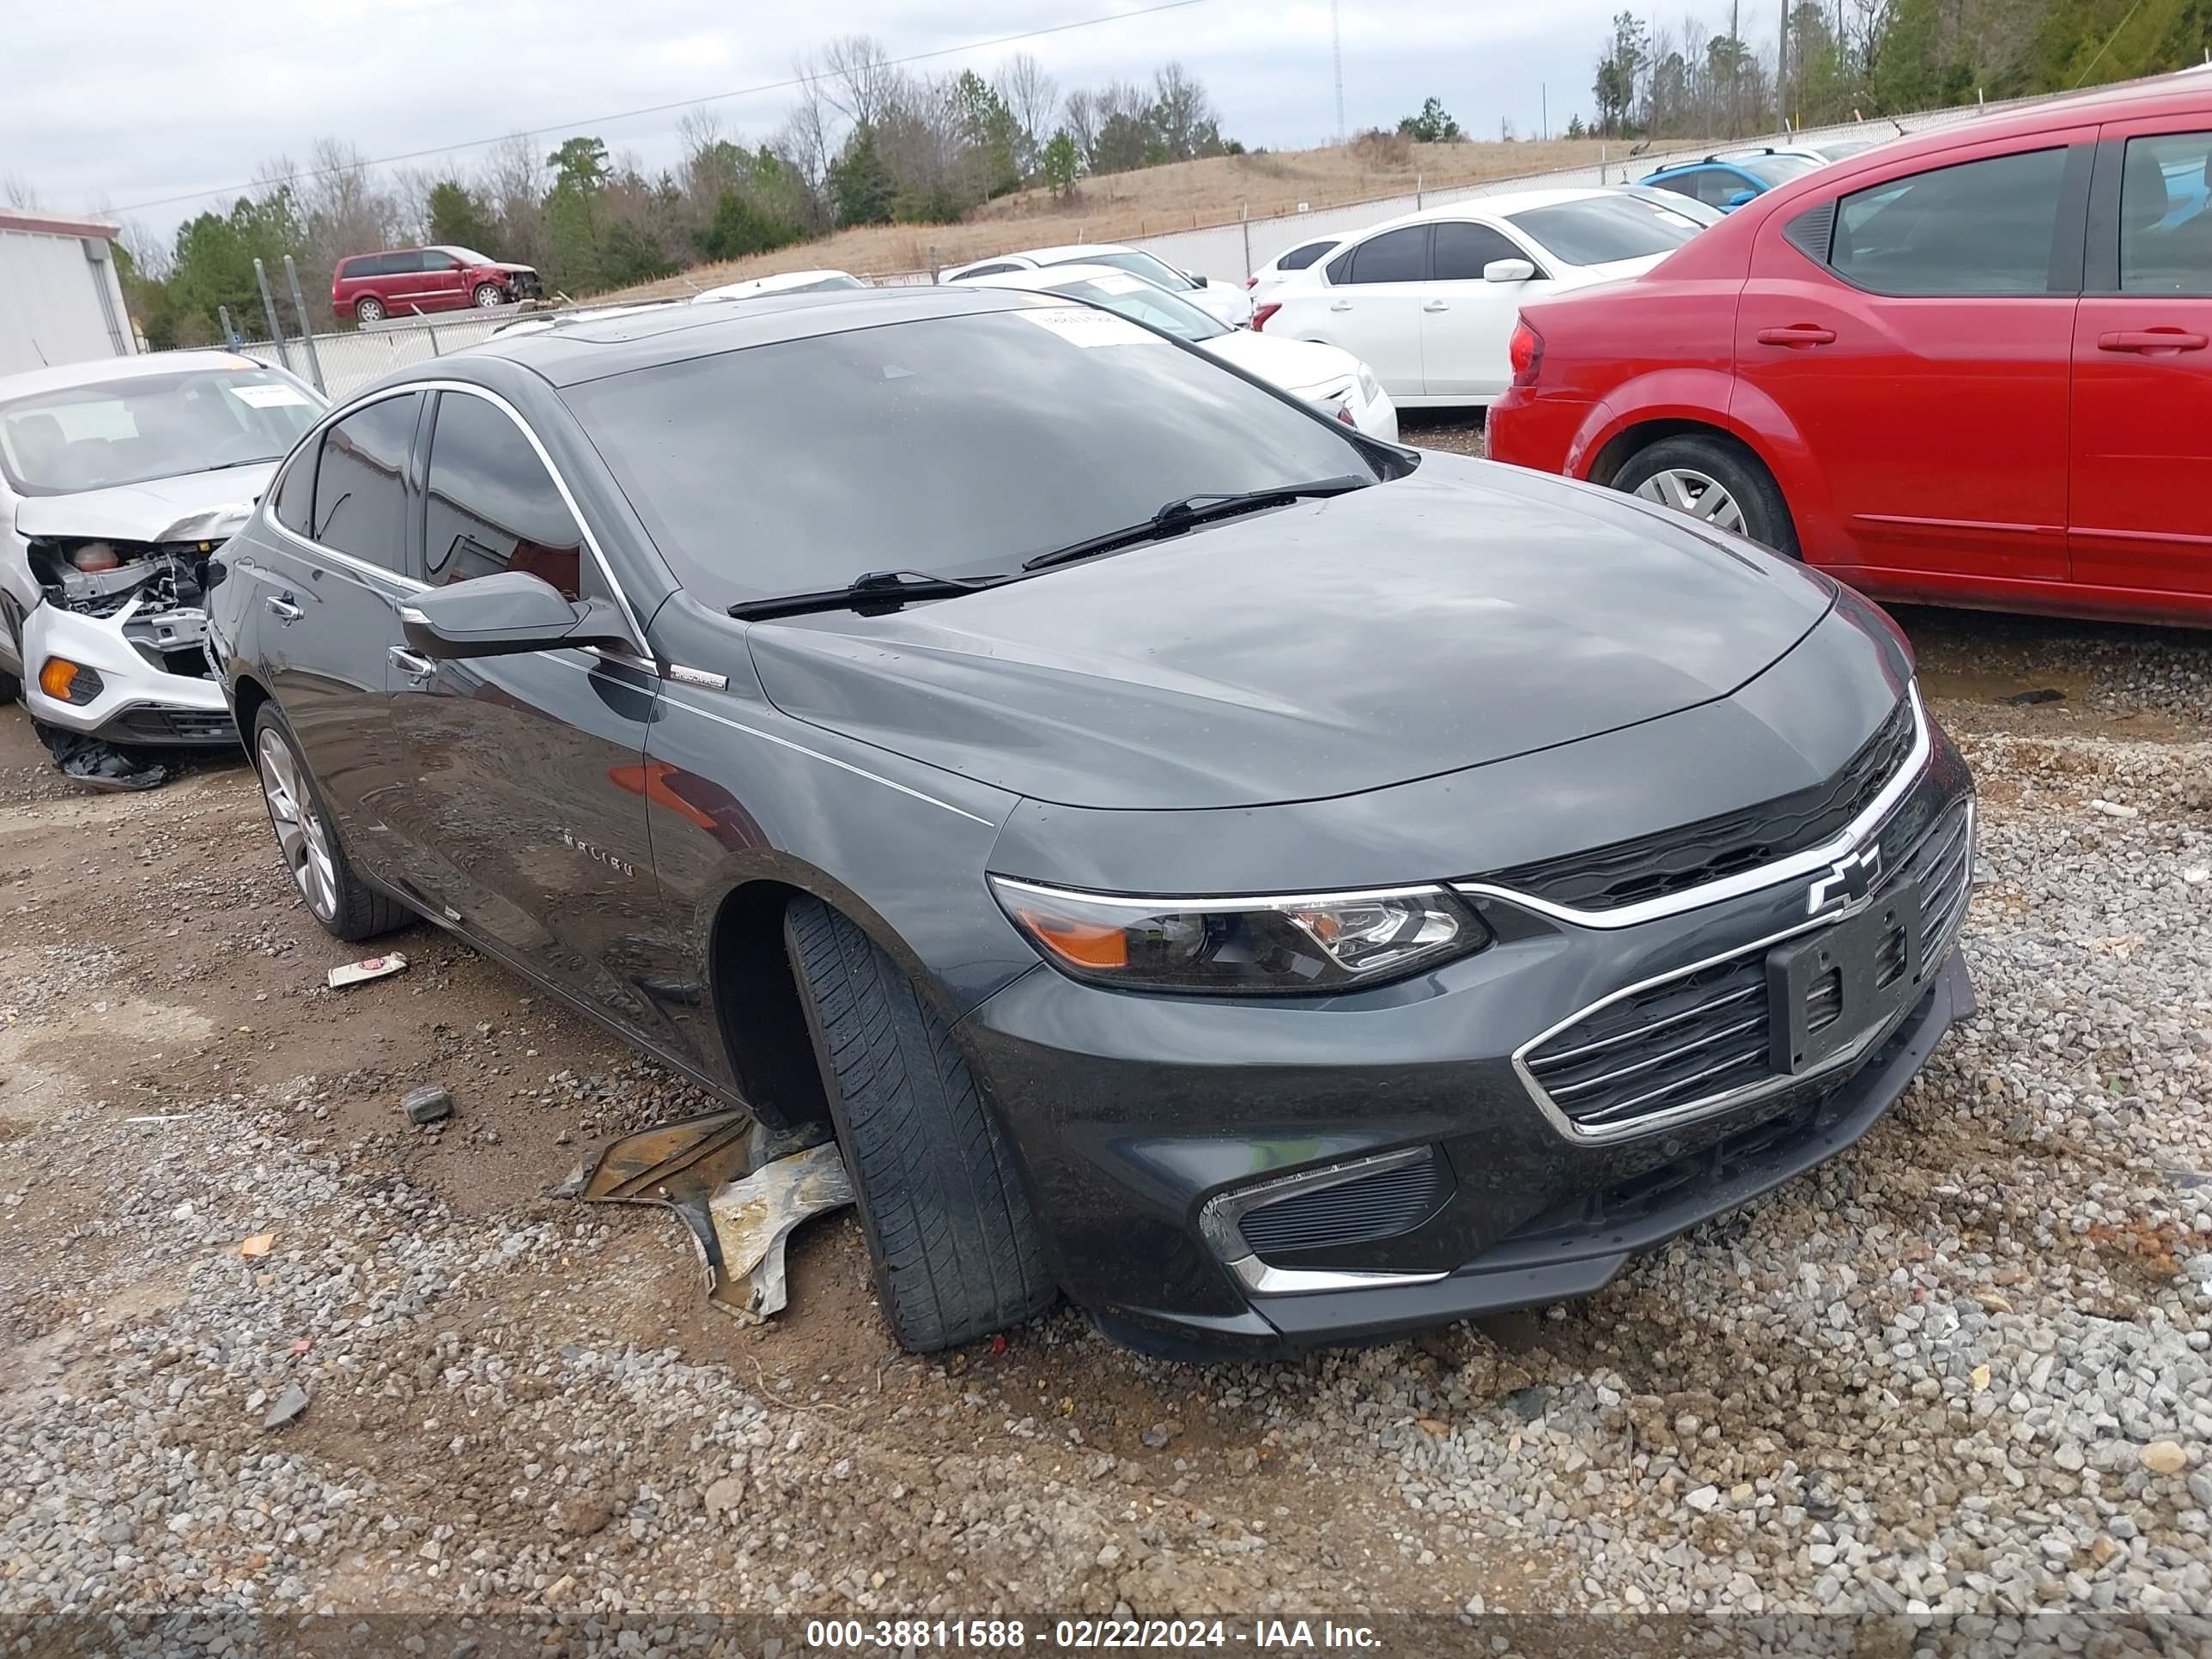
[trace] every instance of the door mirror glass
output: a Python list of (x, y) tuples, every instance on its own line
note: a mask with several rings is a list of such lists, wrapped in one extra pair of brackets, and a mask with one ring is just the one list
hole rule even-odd
[(1753, 200), (1757, 192), (1747, 188), (1738, 191), (1729, 197), (1727, 204), (1731, 209), (1743, 205)]
[(1482, 275), (1485, 283), (1504, 283), (1524, 282), (1532, 279), (1536, 272), (1533, 263), (1524, 258), (1505, 258), (1489, 261), (1483, 268)]
[(526, 653), (559, 648), (599, 645), (635, 650), (613, 605), (597, 599), (571, 602), (542, 578), (523, 571), (506, 571), (416, 595), (401, 607), (400, 615), (408, 645), (425, 656), (442, 659)]

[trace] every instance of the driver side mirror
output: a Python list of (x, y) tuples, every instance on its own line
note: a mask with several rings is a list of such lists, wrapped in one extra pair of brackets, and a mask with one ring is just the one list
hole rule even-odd
[(1194, 286), (1200, 288), (1205, 288), (1210, 285), (1208, 277), (1203, 275), (1190, 273), (1187, 273)]
[(1524, 258), (1506, 258), (1490, 261), (1485, 264), (1482, 274), (1484, 282), (1493, 283), (1519, 283), (1534, 279), (1536, 269), (1532, 262)]
[(1756, 192), (1747, 188), (1738, 191), (1729, 198), (1727, 206), (1731, 210), (1747, 204), (1755, 199)]
[(526, 572), (507, 570), (421, 593), (401, 606), (399, 613), (408, 646), (426, 657), (444, 659), (527, 653), (558, 648), (605, 645), (634, 653), (639, 650), (614, 605), (597, 599), (572, 603), (542, 578)]

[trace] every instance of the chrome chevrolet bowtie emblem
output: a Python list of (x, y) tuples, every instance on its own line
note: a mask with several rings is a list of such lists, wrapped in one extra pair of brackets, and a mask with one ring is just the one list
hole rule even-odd
[(1808, 915), (1817, 915), (1837, 905), (1846, 908), (1867, 897), (1881, 867), (1881, 849), (1878, 844), (1835, 861), (1827, 873), (1813, 883), (1808, 892)]

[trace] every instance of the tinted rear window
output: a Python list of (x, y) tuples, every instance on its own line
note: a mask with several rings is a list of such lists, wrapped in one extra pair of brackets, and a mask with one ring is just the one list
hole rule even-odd
[(1509, 221), (1565, 263), (1579, 267), (1665, 254), (1692, 239), (1700, 227), (1655, 201), (1623, 195), (1588, 198), (1512, 214)]
[(1296, 248), (1283, 255), (1275, 262), (1279, 270), (1298, 270), (1307, 268), (1336, 245), (1335, 240), (1322, 240)]
[(564, 394), (683, 583), (708, 605), (841, 586), (866, 572), (900, 568), (966, 574), (1009, 571), (1021, 558), (1146, 520), (1170, 499), (1351, 474), (1374, 475), (1362, 451), (1336, 430), (1190, 351), (1112, 314), (1081, 307), (1051, 306), (872, 327), (702, 357), (589, 382)]

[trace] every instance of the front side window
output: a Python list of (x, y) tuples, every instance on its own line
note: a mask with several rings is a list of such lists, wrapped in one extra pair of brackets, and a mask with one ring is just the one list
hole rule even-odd
[(1331, 262), (1328, 272), (1333, 283), (1370, 284), (1423, 281), (1426, 274), (1428, 225), (1418, 225), (1392, 230), (1363, 241)]
[(323, 435), (319, 465), (315, 470), (312, 541), (380, 568), (397, 572), (404, 568), (406, 507), (405, 467), (423, 394), (409, 392), (370, 404), (332, 425)]
[(312, 538), (314, 475), (319, 444), (307, 447), (284, 471), (278, 482), (270, 509), (278, 523), (298, 536)]
[(1565, 264), (1591, 266), (1668, 253), (1693, 238), (1700, 228), (1697, 222), (1656, 201), (1621, 193), (1593, 198), (1529, 210), (1510, 216), (1510, 222)]
[(16, 495), (28, 496), (62, 495), (273, 461), (283, 456), (319, 416), (324, 404), (295, 381), (270, 369), (216, 368), (161, 373), (46, 391), (0, 402), (0, 470)]
[(1109, 313), (1078, 306), (1026, 302), (1007, 310), (896, 323), (761, 345), (618, 374), (568, 388), (563, 395), (681, 582), (708, 605), (841, 586), (866, 572), (912, 568), (952, 575), (1010, 573), (1028, 557), (1148, 520), (1170, 500), (1352, 476), (1377, 477), (1376, 467), (1344, 428), (1294, 407), (1206, 358)]
[(424, 578), (434, 586), (511, 569), (538, 575), (573, 601), (580, 596), (582, 535), (546, 468), (522, 431), (503, 410), (482, 398), (451, 391), (441, 395), (436, 414), (428, 463), (424, 553)]
[(1435, 226), (1431, 251), (1431, 279), (1438, 281), (1481, 281), (1486, 265), (1496, 260), (1528, 259), (1526, 252), (1492, 227), (1468, 222), (1441, 222)]
[(2120, 273), (2122, 292), (2130, 294), (2212, 296), (2212, 132), (2198, 131), (2129, 139), (2126, 145), (2121, 190)]
[(1689, 192), (1698, 199), (1715, 207), (1727, 207), (1739, 196), (1757, 191), (1756, 182), (1729, 168), (1709, 167), (1698, 170), (1689, 179)]
[(1845, 196), (1839, 201), (1828, 258), (1832, 269), (1855, 284), (1878, 293), (1906, 296), (2022, 295), (2048, 292), (2065, 161), (2063, 147), (1982, 159), (1907, 175)]

